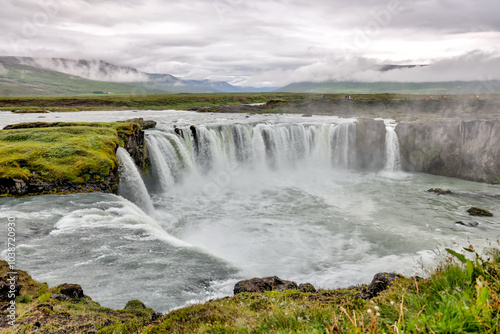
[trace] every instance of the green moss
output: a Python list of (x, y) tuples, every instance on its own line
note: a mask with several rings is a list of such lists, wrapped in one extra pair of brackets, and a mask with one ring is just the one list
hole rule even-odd
[(141, 301), (137, 300), (131, 300), (126, 304), (125, 309), (144, 309), (147, 307)]
[(25, 304), (29, 303), (33, 300), (32, 296), (28, 295), (25, 294), (25, 295), (18, 296), (16, 299), (16, 302), (20, 303), (24, 303)]
[(99, 181), (110, 175), (117, 166), (117, 160), (115, 152), (118, 145), (123, 145), (125, 136), (133, 134), (138, 125), (134, 123), (46, 123), (40, 122), (38, 123), (23, 123), (7, 127), (8, 130), (0, 131), (0, 179), (21, 179), (38, 185), (48, 181), (58, 185), (68, 182), (75, 184), (84, 184), (92, 179)]
[(75, 183), (85, 183), (84, 175), (89, 172), (95, 173), (103, 177), (108, 175), (118, 165), (114, 152), (118, 144), (117, 131), (111, 128), (83, 126), (72, 126), (70, 127), (55, 127), (9, 130), (0, 132), (0, 178), (12, 179), (14, 178), (26, 180), (31, 179), (40, 179), (46, 182), (54, 181), (59, 182), (69, 181)]

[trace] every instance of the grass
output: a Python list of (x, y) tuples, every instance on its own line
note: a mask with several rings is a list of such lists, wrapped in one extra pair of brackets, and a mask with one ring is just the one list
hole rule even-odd
[[(365, 291), (366, 285), (348, 289), (320, 290), (315, 293), (304, 293), (294, 290), (280, 292), (244, 293), (178, 309), (152, 321), (153, 310), (144, 307), (140, 301), (130, 301), (123, 310), (113, 310), (101, 307), (89, 298), (73, 301), (56, 301), (49, 297), (58, 290), (36, 282), (21, 270), (20, 281), (23, 285), (22, 296), (18, 297), (18, 326), (5, 333), (30, 333), (36, 320), (45, 325), (38, 333), (48, 333), (57, 329), (73, 333), (85, 333), (94, 326), (102, 333), (328, 333), (497, 333), (500, 329), (500, 253), (498, 246), (485, 258), (480, 257), (471, 246), (458, 253), (451, 250), (437, 269), (429, 273), (429, 277), (398, 278), (390, 288), (369, 301), (357, 297), (357, 293)], [(0, 273), (5, 270), (5, 262), (0, 262)]]
[(259, 294), (244, 294), (182, 309), (167, 314), (160, 325), (152, 326), (143, 332), (148, 333), (308, 333), (490, 333), (497, 333), (500, 329), (500, 264), (498, 256), (485, 261), (473, 252), (474, 261), (465, 260), (464, 264), (453, 261), (457, 258), (462, 259), (464, 255), (450, 255), (429, 278), (401, 278), (396, 280), (393, 286), (369, 302), (354, 296), (362, 287), (329, 291), (322, 290), (314, 294), (306, 294), (295, 291), (287, 291), (282, 293), (270, 292)]
[(308, 94), (275, 93), (206, 93), (204, 94), (154, 94), (144, 95), (94, 95), (67, 97), (4, 97), (0, 98), (0, 110), (8, 111), (15, 110), (40, 110), (41, 108), (52, 111), (97, 110), (132, 109), (154, 110), (171, 109), (186, 109), (194, 107), (203, 107), (223, 105), (257, 103), (264, 103), (272, 99), (282, 99), (286, 101), (297, 101), (306, 99)]
[(117, 161), (115, 151), (120, 142), (120, 134), (131, 134), (134, 123), (38, 123), (36, 128), (30, 128), (35, 124), (29, 123), (15, 125), (13, 129), (0, 131), (0, 179), (21, 179), (33, 183), (54, 182), (55, 184), (69, 182), (76, 184), (83, 184), (92, 177), (96, 179), (105, 178), (117, 167)]
[[(41, 111), (66, 112), (84, 110), (165, 110), (169, 109), (188, 110), (206, 107), (206, 111), (252, 112), (269, 113), (290, 113), (328, 115), (334, 115), (342, 117), (362, 116), (392, 118), (400, 121), (404, 120), (427, 119), (433, 121), (442, 118), (480, 119), (500, 119), (500, 94), (490, 94), (481, 96), (478, 101), (474, 95), (447, 95), (446, 100), (442, 100), (440, 96), (435, 96), (432, 100), (428, 100), (428, 95), (408, 94), (356, 94), (356, 100), (345, 100), (346, 94), (274, 93), (222, 93), (188, 94), (128, 95), (93, 95), (69, 97), (8, 97), (0, 98), (0, 110), (20, 113)], [(249, 108), (245, 109), (215, 108), (218, 106), (273, 102), (259, 110)]]

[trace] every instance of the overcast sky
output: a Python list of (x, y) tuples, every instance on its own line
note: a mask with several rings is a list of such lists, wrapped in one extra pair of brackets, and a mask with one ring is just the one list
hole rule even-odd
[[(99, 59), (153, 73), (167, 73), (186, 79), (204, 79), (221, 80), (240, 85), (265, 86), (279, 86), (299, 81), (348, 80), (376, 81), (381, 80), (418, 81), (471, 80), (500, 80), (500, 0), (352, 0), (346, 1), (324, 0), (127, 0), (3, 0), (0, 15), (0, 55), (9, 56), (54, 57)], [(375, 70), (378, 64), (431, 64), (427, 67), (381, 73)]]

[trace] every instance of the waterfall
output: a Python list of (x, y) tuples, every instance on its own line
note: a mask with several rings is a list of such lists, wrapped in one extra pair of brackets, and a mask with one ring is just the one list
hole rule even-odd
[(120, 182), (118, 191), (121, 196), (133, 202), (144, 211), (149, 214), (155, 211), (154, 210), (153, 205), (143, 180), (139, 171), (129, 153), (123, 148), (119, 147), (116, 153), (119, 163)]
[(246, 168), (278, 170), (285, 168), (297, 168), (311, 166), (317, 167), (349, 169), (355, 167), (356, 125), (353, 121), (339, 124), (271, 124), (265, 123), (253, 124), (237, 124), (221, 125), (209, 127), (203, 126), (176, 128), (166, 131), (148, 131), (146, 136), (152, 164), (152, 170), (159, 186), (164, 193), (174, 184), (182, 180), (185, 174), (192, 173), (204, 175), (214, 171), (231, 170), (240, 164)]
[(385, 149), (385, 170), (392, 171), (399, 171), (401, 168), (400, 152), (398, 136), (395, 130), (395, 125), (391, 124), (386, 126)]

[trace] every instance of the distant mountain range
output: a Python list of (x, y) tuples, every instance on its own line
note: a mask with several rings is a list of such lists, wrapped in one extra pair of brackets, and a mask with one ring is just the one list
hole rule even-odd
[(270, 92), (278, 88), (237, 87), (222, 81), (200, 80), (184, 80), (168, 74), (145, 73), (131, 67), (119, 66), (100, 60), (78, 60), (58, 58), (4, 57), (0, 57), (0, 96), (64, 95), (101, 94), (144, 94), (189, 93), (238, 92)]
[[(204, 93), (226, 92), (230, 93), (253, 92), (286, 92), (331, 94), (336, 93), (356, 94), (371, 93), (441, 94), (475, 94), (500, 93), (500, 81), (481, 82), (477, 81), (431, 82), (344, 82), (335, 81), (319, 82), (303, 82), (293, 83), (281, 88), (263, 88), (234, 86), (225, 81), (197, 80), (184, 80), (169, 74), (145, 73), (131, 67), (119, 66), (100, 60), (80, 60), (57, 58), (4, 57), (0, 57), (0, 96), (74, 95), (95, 94), (129, 94)], [(375, 69), (382, 72), (426, 66), (428, 65), (389, 65), (378, 65)]]

